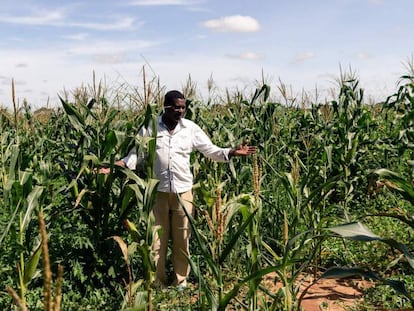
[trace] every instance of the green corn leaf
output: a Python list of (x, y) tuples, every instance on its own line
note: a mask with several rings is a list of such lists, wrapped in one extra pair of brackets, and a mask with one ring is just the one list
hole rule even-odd
[(65, 102), (61, 97), (60, 99), (69, 120), (74, 129), (78, 131), (86, 138), (90, 141), (92, 141), (91, 137), (85, 130), (87, 127), (85, 123), (84, 117), (76, 110), (75, 106)]
[(407, 245), (400, 243), (393, 239), (382, 239), (381, 241), (387, 244), (392, 247), (397, 249), (404, 254), (405, 257), (413, 270), (414, 268), (414, 257), (408, 248)]
[(126, 133), (123, 131), (115, 130), (113, 131), (116, 137), (117, 143), (118, 141), (118, 146), (121, 146), (125, 141), (126, 137)]
[(81, 127), (85, 126), (85, 121), (84, 119), (79, 112), (79, 111), (76, 110), (75, 106), (68, 103), (59, 96), (59, 98), (65, 111), (68, 116), (71, 116), (71, 121), (74, 121), (73, 126), (75, 122), (76, 123), (76, 127)]
[(19, 199), (19, 200), (14, 211), (9, 220), (6, 227), (3, 232), (0, 238), (0, 247), (2, 247), (3, 242), (8, 233), (14, 222), (14, 220), (17, 214), (20, 210), (20, 206), (22, 201), (22, 199)]
[[(19, 182), (21, 186), (25, 185), (30, 179), (31, 181), (32, 174), (33, 176), (32, 172), (25, 171), (23, 172), (22, 172), (19, 178)], [(31, 186), (32, 185), (28, 186), (31, 187)]]
[(281, 260), (282, 258), (277, 254), (276, 253), (271, 247), (270, 245), (263, 241), (261, 241), (261, 244), (266, 250), (271, 256), (272, 254), (273, 259), (277, 261)]
[(200, 270), (199, 265), (195, 263), (193, 259), (191, 257), (187, 257), (189, 263), (191, 267), (191, 271), (197, 276), (199, 284), (200, 284), (200, 288), (203, 292), (203, 295), (205, 295), (209, 304), (210, 308), (210, 310), (217, 310), (218, 306), (218, 302), (217, 299), (212, 290), (208, 285), (208, 283), (205, 278), (205, 274)]
[(386, 213), (379, 213), (364, 215), (367, 216), (374, 216), (385, 217), (394, 218), (399, 220), (404, 223), (408, 225), (413, 229), (414, 229), (414, 220), (410, 215), (405, 213), (401, 214), (395, 213), (388, 213), (384, 212)]
[[(7, 183), (8, 185), (12, 185), (15, 179), (16, 169), (17, 162), (20, 150), (18, 145), (15, 144), (10, 146), (10, 150), (11, 154), (10, 155), (10, 159), (9, 170), (7, 178)], [(12, 188), (10, 187), (8, 190), (9, 190)]]
[(325, 152), (324, 154), (326, 154), (326, 160), (328, 164), (328, 167), (329, 169), (332, 168), (332, 162), (333, 164), (332, 158), (332, 154), (333, 148), (330, 144), (329, 146), (325, 146), (324, 148)]
[(112, 126), (111, 125), (111, 124), (114, 119), (119, 113), (119, 111), (117, 110), (111, 110), (109, 113), (108, 117), (107, 115), (104, 123), (104, 127)]
[(159, 181), (158, 179), (154, 179), (150, 178), (151, 179), (146, 180), (146, 185), (144, 194), (143, 199), (144, 210), (148, 213), (150, 212), (153, 206), (154, 201), (156, 192), (157, 192), (157, 188)]
[(104, 150), (102, 156), (104, 158), (108, 156), (112, 151), (117, 144), (118, 142), (117, 137), (114, 131), (112, 130), (111, 130), (106, 134), (104, 145), (105, 143)]
[(404, 254), (411, 267), (414, 269), (414, 257), (406, 245), (398, 242), (393, 239), (388, 239), (382, 238), (378, 236), (373, 233), (366, 227), (360, 222), (354, 222), (356, 223), (351, 223), (333, 227), (327, 229), (333, 232), (344, 238), (353, 240), (366, 242), (375, 241), (379, 241), (399, 250)]
[(266, 275), (273, 272), (279, 273), (283, 268), (282, 265), (277, 265), (279, 266), (274, 266), (262, 269), (255, 272), (249, 275), (245, 278), (239, 282), (235, 284), (231, 290), (221, 299), (219, 306), (217, 310), (225, 311), (227, 307), (230, 302), (237, 294), (242, 286), (248, 282), (251, 281), (261, 278)]
[(216, 265), (211, 254), (207, 248), (206, 245), (203, 240), (194, 223), (194, 221), (191, 215), (190, 215), (185, 207), (185, 205), (180, 196), (177, 193), (177, 197), (188, 219), (192, 230), (192, 234), (193, 234), (203, 256), (213, 273), (216, 279), (217, 278), (219, 277), (219, 273), (217, 265)]
[(127, 219), (124, 222), (124, 224), (127, 228), (130, 234), (133, 241), (137, 242), (137, 249), (139, 252), (143, 261), (144, 266), (147, 274), (147, 281), (149, 277), (148, 273), (155, 270), (155, 267), (151, 257), (151, 248), (148, 244), (143, 242), (141, 238), (140, 234), (134, 223), (133, 223)]
[(121, 219), (125, 217), (128, 213), (131, 207), (131, 203), (134, 202), (139, 201), (137, 202), (142, 202), (142, 196), (141, 192), (139, 188), (136, 184), (128, 184), (125, 188), (123, 194), (122, 193), (122, 198), (120, 210), (120, 217)]
[(41, 243), (39, 245), (29, 259), (29, 260), (25, 265), (24, 277), (23, 280), (25, 285), (29, 284), (33, 278), (37, 269), (38, 265), (42, 251)]
[(90, 111), (91, 110), (93, 106), (96, 102), (97, 101), (93, 98), (92, 98), (87, 105), (87, 107)]
[(143, 196), (142, 191), (138, 184), (128, 184), (127, 187), (133, 191), (135, 195), (136, 200), (141, 203), (145, 200), (144, 199)]
[(399, 193), (408, 201), (412, 204), (414, 204), (414, 188), (411, 182), (403, 177), (392, 171), (385, 169), (380, 169), (373, 172), (376, 174), (380, 177), (386, 180), (392, 182), (386, 184), (387, 187)]
[(237, 242), (238, 241), (239, 241), (241, 237), (244, 233), (246, 229), (253, 220), (255, 215), (258, 210), (259, 209), (255, 209), (244, 222), (239, 228), (236, 233), (232, 236), (232, 238), (226, 246), (220, 255), (219, 262), (219, 264), (222, 264), (229, 254), (230, 254), (234, 247)]
[(382, 240), (382, 238), (376, 235), (372, 232), (360, 222), (353, 222), (355, 223), (350, 223), (337, 226), (329, 228), (327, 229), (335, 233), (344, 238), (360, 241), (369, 241)]
[(334, 267), (330, 268), (326, 271), (320, 276), (320, 279), (333, 279), (346, 278), (359, 275), (359, 276), (363, 276), (369, 279), (378, 280), (376, 281), (380, 280), (380, 277), (371, 271), (368, 270), (363, 268), (357, 268), (337, 267)]
[(120, 167), (119, 170), (128, 178), (133, 181), (140, 187), (143, 189), (146, 187), (146, 184), (144, 180), (137, 175), (131, 170), (127, 168)]
[(403, 295), (409, 299), (413, 304), (413, 298), (406, 288), (404, 283), (400, 281), (396, 280), (387, 279), (383, 278), (370, 270), (362, 268), (333, 267), (329, 269), (321, 275), (320, 279), (331, 278), (345, 278), (353, 276), (361, 276), (373, 280), (378, 281), (389, 286), (399, 293)]
[[(91, 161), (94, 165), (99, 164), (99, 160), (96, 155), (92, 154), (88, 154), (84, 155), (84, 160), (87, 161)], [(85, 169), (87, 168), (86, 166)]]
[(143, 261), (144, 270), (146, 275), (146, 280), (150, 282), (152, 281), (151, 271), (155, 271), (155, 264), (152, 259), (151, 252), (151, 246), (146, 243), (142, 242), (137, 245), (137, 250), (138, 250)]
[(28, 196), (27, 201), (27, 209), (23, 218), (22, 225), (22, 230), (26, 230), (27, 226), (28, 226), (30, 221), (31, 221), (31, 217), (33, 210), (37, 207), (39, 203), (39, 199), (43, 193), (44, 187), (40, 186), (35, 186), (35, 187), (32, 191)]

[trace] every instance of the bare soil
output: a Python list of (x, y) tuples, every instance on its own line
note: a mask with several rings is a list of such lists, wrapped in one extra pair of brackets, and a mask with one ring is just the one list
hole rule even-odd
[[(334, 311), (343, 311), (348, 310), (352, 307), (356, 306), (359, 300), (363, 300), (364, 290), (373, 286), (373, 283), (369, 281), (358, 279), (348, 278), (346, 279), (322, 279), (320, 280), (310, 287), (303, 299), (301, 306), (306, 311), (321, 311), (325, 310)], [(274, 282), (275, 277), (269, 274), (264, 281), (268, 289), (273, 288), (274, 293), (281, 285)], [(310, 277), (306, 277), (301, 284), (301, 290), (304, 290), (314, 280)]]
[(352, 306), (356, 306), (357, 301), (363, 299), (364, 289), (372, 286), (372, 283), (368, 281), (357, 280), (353, 279), (340, 280), (328, 279), (322, 279), (310, 288), (302, 303), (302, 306), (305, 311), (318, 311), (322, 310), (339, 311), (345, 310)]

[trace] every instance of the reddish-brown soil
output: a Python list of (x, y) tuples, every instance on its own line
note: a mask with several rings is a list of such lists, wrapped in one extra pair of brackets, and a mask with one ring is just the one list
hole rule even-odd
[[(309, 288), (301, 304), (302, 308), (306, 311), (320, 311), (322, 310), (337, 311), (349, 310), (350, 307), (356, 306), (357, 301), (363, 298), (364, 290), (374, 285), (373, 283), (364, 280), (356, 279), (344, 279), (340, 280), (334, 279), (321, 279)], [(274, 283), (274, 276), (269, 275), (264, 281), (267, 288), (272, 288), (276, 291), (281, 284)], [(312, 281), (312, 277), (307, 277), (302, 281), (301, 290), (305, 289)]]
[(359, 299), (363, 299), (363, 289), (372, 286), (371, 282), (351, 279), (341, 280), (328, 279), (318, 280), (318, 282), (310, 288), (302, 303), (302, 306), (305, 311), (313, 311), (328, 310), (333, 311), (346, 310), (347, 307), (355, 306)]

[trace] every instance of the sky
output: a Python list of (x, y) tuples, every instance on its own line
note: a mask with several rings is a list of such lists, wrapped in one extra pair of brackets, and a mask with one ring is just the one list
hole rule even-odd
[(215, 92), (222, 90), (248, 90), (264, 80), (275, 93), (283, 82), (293, 95), (304, 92), (324, 94), (336, 86), (341, 73), (354, 73), (367, 97), (382, 100), (396, 91), (400, 77), (408, 73), (407, 65), (414, 57), (414, 1), (410, 0), (165, 0), (86, 0), (82, 1), (46, 0), (28, 0), (14, 1), (0, 0), (0, 107), (12, 107), (12, 81), (14, 81), (16, 102), (22, 103), (24, 99), (34, 108), (58, 105), (58, 94), (93, 84), (93, 78), (115, 88), (126, 85), (132, 89), (143, 88), (143, 67), (147, 81), (156, 80), (167, 89), (182, 89), (190, 76), (201, 96), (208, 97), (207, 82), (212, 79)]

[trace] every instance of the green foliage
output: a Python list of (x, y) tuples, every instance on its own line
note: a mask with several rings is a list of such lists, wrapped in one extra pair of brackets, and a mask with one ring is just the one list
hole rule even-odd
[[(62, 308), (66, 310), (106, 310), (150, 308), (168, 310), (167, 299), (177, 309), (222, 310), (229, 308), (240, 309), (299, 310), (302, 297), (298, 299), (300, 281), (306, 275), (313, 275), (315, 279), (356, 275), (369, 277), (389, 287), (378, 286), (376, 295), (385, 299), (388, 307), (404, 307), (412, 303), (412, 286), (413, 172), (413, 120), (414, 90), (412, 77), (406, 76), (397, 92), (381, 103), (371, 105), (364, 103), (364, 93), (355, 78), (342, 79), (338, 95), (330, 101), (313, 103), (306, 108), (294, 105), (295, 101), (278, 102), (272, 99), (270, 86), (265, 84), (247, 96), (240, 93), (230, 94), (218, 103), (203, 103), (194, 98), (188, 101), (187, 117), (197, 122), (210, 136), (213, 142), (221, 146), (236, 146), (246, 140), (258, 147), (257, 158), (235, 158), (229, 163), (215, 163), (195, 152), (191, 159), (195, 182), (195, 206), (198, 213), (192, 221), (193, 237), (191, 257), (193, 288), (180, 293), (171, 288), (166, 292), (154, 291), (151, 286), (153, 268), (150, 248), (152, 236), (151, 208), (157, 183), (152, 172), (155, 150), (155, 136), (140, 140), (135, 136), (142, 126), (153, 126), (160, 111), (160, 92), (147, 89), (137, 101), (139, 107), (114, 105), (101, 90), (76, 94), (74, 103), (61, 97), (60, 108), (33, 113), (27, 103), (13, 115), (0, 110), (0, 209), (0, 263), (2, 267), (0, 282), (19, 289), (31, 310), (39, 309), (42, 283), (39, 274), (38, 230), (33, 221), (33, 213), (40, 208), (44, 210), (50, 240), (49, 245), (52, 267), (58, 262), (65, 267)], [(114, 166), (115, 162), (132, 148), (147, 155), (143, 171), (134, 171)], [(262, 281), (270, 272), (282, 287), (273, 293)], [(0, 293), (0, 309), (9, 309), (12, 301), (8, 294)], [(112, 168), (109, 175), (98, 174), (103, 166)], [(372, 293), (372, 306), (383, 306)], [(390, 298), (394, 292), (401, 294), (398, 298)]]

